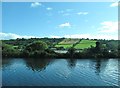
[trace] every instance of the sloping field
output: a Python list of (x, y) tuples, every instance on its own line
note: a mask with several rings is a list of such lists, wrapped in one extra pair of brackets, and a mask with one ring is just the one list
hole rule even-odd
[(57, 44), (59, 45), (55, 45), (55, 47), (62, 47), (66, 49), (70, 48), (74, 45), (70, 44)]
[(96, 41), (94, 40), (82, 40), (77, 44), (76, 45), (74, 48), (77, 49), (81, 49), (90, 48), (91, 46), (95, 47), (96, 45)]
[(74, 44), (78, 42), (79, 42), (80, 39), (75, 39), (67, 38), (69, 39), (64, 39), (64, 40), (58, 43), (59, 44)]
[(80, 41), (80, 39), (75, 39), (67, 38), (69, 39), (65, 39), (60, 42), (56, 45), (54, 46), (57, 47), (62, 47), (66, 49), (71, 48), (73, 45), (74, 44)]

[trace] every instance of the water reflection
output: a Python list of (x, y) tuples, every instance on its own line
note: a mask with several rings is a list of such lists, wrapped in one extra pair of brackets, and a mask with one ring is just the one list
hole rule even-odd
[[(4, 58), (2, 62), (2, 64), (1, 68), (6, 68), (10, 66), (12, 63), (11, 64), (11, 59), (9, 58)], [(5, 69), (3, 69), (3, 70), (4, 70)]]
[(50, 59), (36, 59), (32, 58), (34, 59), (25, 59), (26, 62), (26, 66), (34, 71), (40, 71), (45, 70), (48, 65), (54, 60)]
[(91, 60), (90, 63), (90, 68), (94, 69), (95, 73), (98, 75), (102, 72), (104, 72), (108, 62), (107, 58), (106, 60), (104, 59), (93, 59), (95, 60)]
[[(40, 86), (49, 85), (58, 85), (63, 86), (67, 85), (76, 86), (74, 85), (82, 86), (86, 85), (91, 86), (97, 86), (114, 85), (118, 85), (118, 69), (117, 61), (112, 59), (88, 59), (84, 60), (80, 59), (59, 59), (34, 59), (36, 58), (31, 59), (27, 59), (23, 58), (20, 59), (14, 58), (10, 59), (3, 59), (3, 68), (2, 72), (3, 80), (3, 85), (18, 85), (16, 86), (25, 85), (36, 85)], [(30, 79), (32, 80), (29, 80)]]
[(68, 65), (68, 67), (72, 69), (75, 68), (77, 61), (77, 59), (67, 59)]

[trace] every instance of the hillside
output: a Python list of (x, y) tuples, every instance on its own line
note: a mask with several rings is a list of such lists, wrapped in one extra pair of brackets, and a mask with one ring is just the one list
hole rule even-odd
[[(83, 57), (115, 57), (119, 57), (119, 51), (118, 51), (120, 47), (119, 47), (120, 45), (118, 40), (105, 40), (87, 39), (82, 39), (64, 38), (32, 38), (30, 39), (22, 39), (2, 40), (2, 53), (4, 57), (22, 57), (71, 57), (72, 53), (76, 54), (75, 55), (74, 57), (80, 58)], [(42, 48), (42, 47), (46, 47), (47, 48)], [(99, 43), (98, 45), (97, 47), (97, 43)]]
[(76, 44), (74, 48), (77, 49), (84, 49), (92, 47), (91, 46), (95, 47), (96, 46), (96, 42), (98, 41), (95, 40), (82, 40), (77, 44)]
[(62, 48), (68, 49), (74, 46), (74, 44), (75, 44), (81, 40), (79, 39), (75, 39), (67, 38), (69, 39), (65, 39), (61, 41), (57, 44), (56, 43), (55, 47), (64, 47)]

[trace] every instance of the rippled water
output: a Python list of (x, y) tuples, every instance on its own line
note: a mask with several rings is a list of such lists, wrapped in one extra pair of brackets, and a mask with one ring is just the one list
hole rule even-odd
[(100, 60), (94, 59), (56, 59), (34, 59), (16, 58), (7, 59), (3, 59), (3, 64), (1, 68), (0, 66), (0, 71), (2, 71), (2, 85), (5, 86), (118, 86), (118, 74), (119, 76), (118, 69), (118, 59), (104, 59)]

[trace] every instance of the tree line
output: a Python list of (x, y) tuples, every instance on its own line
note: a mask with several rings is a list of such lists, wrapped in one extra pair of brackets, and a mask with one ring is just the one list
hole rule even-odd
[[(19, 45), (15, 45), (7, 43), (5, 41), (1, 41), (0, 43), (2, 48), (2, 57), (24, 57), (28, 58), (32, 57), (39, 58), (119, 58), (120, 56), (120, 51), (119, 53), (120, 47), (119, 41), (116, 42), (115, 40), (108, 41), (106, 40), (100, 40), (102, 41), (98, 40), (96, 43), (96, 46), (95, 47), (91, 46), (91, 47), (78, 52), (76, 52), (76, 49), (72, 47), (67, 50), (67, 53), (57, 53), (49, 47), (52, 46), (56, 41), (55, 39), (51, 39), (51, 43), (39, 40), (33, 41), (26, 44), (24, 44), (20, 43)], [(106, 43), (106, 46), (103, 46), (103, 43)], [(6, 41), (8, 42), (10, 40)], [(43, 40), (45, 40), (44, 38)], [(17, 39), (16, 41), (18, 41)], [(59, 41), (58, 39), (57, 41)], [(117, 44), (118, 42), (118, 46)], [(14, 42), (15, 44), (15, 41)], [(52, 43), (53, 41), (53, 44)], [(119, 47), (116, 47), (117, 46)]]

